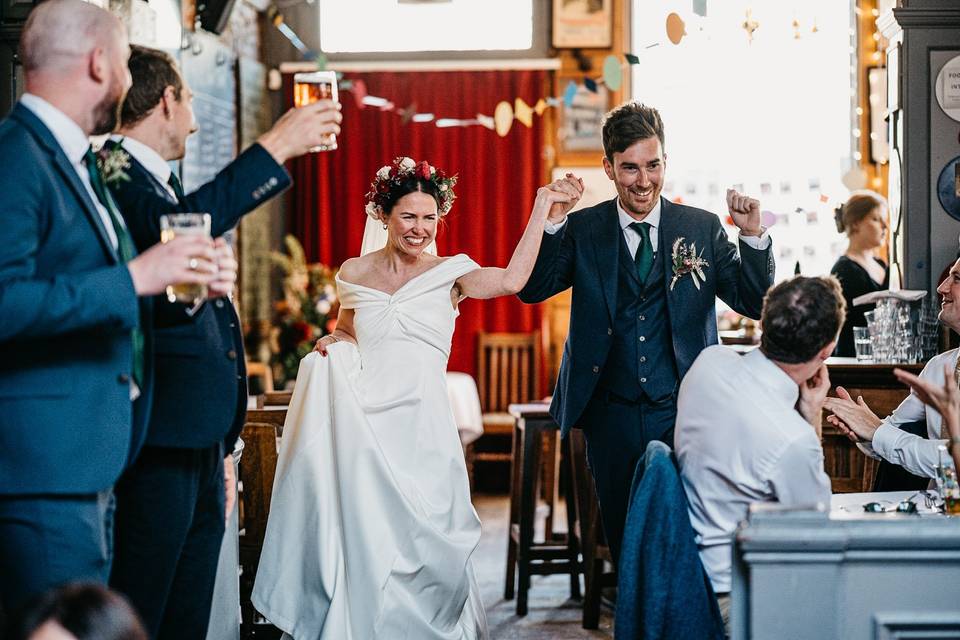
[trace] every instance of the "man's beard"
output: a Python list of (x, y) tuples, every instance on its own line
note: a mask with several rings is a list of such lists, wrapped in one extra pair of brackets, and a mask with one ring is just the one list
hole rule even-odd
[(103, 135), (111, 133), (115, 130), (119, 122), (122, 103), (125, 96), (122, 88), (112, 83), (108, 93), (94, 108), (94, 127), (91, 135)]

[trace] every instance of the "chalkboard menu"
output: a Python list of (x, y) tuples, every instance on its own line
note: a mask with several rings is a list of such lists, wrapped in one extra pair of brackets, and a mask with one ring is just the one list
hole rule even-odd
[(184, 77), (194, 94), (193, 107), (199, 130), (187, 139), (185, 158), (181, 168), (181, 178), (186, 192), (194, 190), (214, 178), (217, 173), (235, 158), (237, 151), (237, 125), (235, 57), (231, 50), (212, 36), (200, 32), (191, 34), (192, 46), (181, 52), (181, 66)]

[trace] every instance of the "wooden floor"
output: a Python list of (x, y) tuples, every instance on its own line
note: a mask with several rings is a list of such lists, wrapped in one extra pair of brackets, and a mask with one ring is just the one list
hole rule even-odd
[[(534, 576), (529, 594), (528, 615), (522, 618), (515, 615), (515, 601), (503, 600), (506, 553), (506, 536), (508, 516), (508, 497), (499, 495), (474, 495), (474, 503), (483, 525), (481, 541), (474, 558), (474, 564), (487, 614), (491, 640), (530, 640), (539, 639), (562, 640), (593, 638), (613, 638), (611, 611), (603, 609), (599, 630), (584, 630), (581, 625), (582, 612), (579, 601), (569, 599), (569, 577), (565, 575)], [(559, 522), (565, 522), (564, 517), (558, 517)]]

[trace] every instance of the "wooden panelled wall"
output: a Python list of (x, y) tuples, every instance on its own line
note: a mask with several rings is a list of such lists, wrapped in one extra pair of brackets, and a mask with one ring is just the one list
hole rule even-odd
[[(581, 81), (585, 77), (597, 78), (601, 76), (604, 58), (612, 54), (620, 56), (631, 51), (631, 0), (612, 0), (613, 10), (613, 23), (612, 46), (608, 49), (559, 49), (555, 52), (561, 63), (561, 69), (554, 74), (554, 86), (553, 95), (562, 95), (569, 80)], [(566, 291), (547, 301), (543, 315), (541, 335), (548, 382), (548, 393), (552, 393), (560, 363), (564, 343), (567, 334), (571, 300), (570, 292)], [(546, 155), (544, 183), (551, 181), (551, 167), (568, 167), (575, 170), (579, 167), (594, 168), (600, 167), (602, 154), (594, 152), (563, 152), (557, 138), (559, 126), (557, 110), (546, 110), (545, 115), (545, 127), (550, 134)], [(631, 73), (627, 68), (624, 72), (623, 83), (619, 90), (610, 92), (609, 108), (615, 107), (631, 97)]]

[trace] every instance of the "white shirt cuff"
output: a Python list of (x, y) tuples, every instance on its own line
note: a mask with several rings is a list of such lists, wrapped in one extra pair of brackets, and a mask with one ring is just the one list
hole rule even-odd
[(875, 454), (889, 461), (899, 464), (897, 460), (892, 457), (892, 451), (895, 445), (898, 435), (903, 431), (885, 421), (880, 424), (875, 432), (870, 446)]
[(544, 232), (550, 235), (556, 234), (559, 230), (563, 228), (567, 221), (566, 215), (561, 221), (557, 223), (553, 223), (548, 220), (545, 221), (544, 226)]
[(758, 250), (764, 251), (770, 247), (771, 241), (767, 228), (762, 227), (762, 232), (760, 236), (746, 236), (741, 233), (738, 238), (752, 248)]

